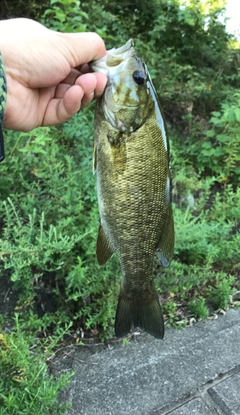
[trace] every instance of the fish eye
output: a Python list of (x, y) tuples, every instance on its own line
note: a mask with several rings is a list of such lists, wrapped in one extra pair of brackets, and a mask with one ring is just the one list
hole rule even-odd
[(135, 82), (139, 85), (143, 85), (145, 81), (146, 78), (144, 73), (143, 72), (135, 71), (133, 74), (133, 78)]

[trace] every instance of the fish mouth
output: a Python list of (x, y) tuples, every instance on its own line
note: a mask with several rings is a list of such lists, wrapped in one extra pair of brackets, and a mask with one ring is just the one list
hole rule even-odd
[(124, 45), (118, 48), (114, 48), (110, 49), (104, 57), (100, 59), (90, 62), (89, 65), (92, 69), (94, 71), (103, 73), (107, 76), (109, 76), (109, 72), (110, 70), (109, 68), (117, 66), (123, 62), (126, 59), (130, 57), (130, 55), (134, 53), (134, 43), (132, 39), (129, 39)]
[[(107, 53), (107, 56), (117, 56), (125, 54), (132, 48), (134, 48), (134, 43), (132, 39), (129, 39), (124, 45), (118, 48), (114, 48), (110, 49)], [(122, 58), (123, 60), (123, 57)]]

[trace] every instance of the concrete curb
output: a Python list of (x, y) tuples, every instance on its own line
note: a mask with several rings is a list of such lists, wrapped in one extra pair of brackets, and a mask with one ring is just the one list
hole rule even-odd
[(71, 366), (75, 373), (70, 386), (62, 396), (62, 400), (70, 402), (73, 406), (68, 415), (124, 415), (128, 414), (153, 415), (240, 415), (240, 309), (232, 309), (222, 316), (215, 320), (207, 320), (199, 322), (193, 326), (179, 330), (167, 329), (164, 341), (157, 340), (146, 334), (141, 335), (138, 339), (125, 346), (119, 343), (110, 348), (102, 346), (78, 346), (69, 353), (58, 358), (57, 365), (61, 367), (61, 371)]

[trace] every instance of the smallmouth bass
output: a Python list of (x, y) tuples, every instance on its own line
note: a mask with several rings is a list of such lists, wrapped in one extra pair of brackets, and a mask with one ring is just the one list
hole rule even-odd
[(171, 203), (171, 172), (168, 140), (158, 100), (147, 67), (135, 52), (133, 42), (129, 40), (123, 47), (109, 50), (105, 57), (91, 63), (92, 69), (106, 74), (108, 79), (104, 95), (97, 101), (95, 117), (94, 148), (94, 164), (97, 175), (97, 187), (100, 218), (100, 225), (96, 248), (97, 260), (100, 265), (105, 264), (116, 250), (120, 260), (122, 280), (115, 320), (115, 332), (117, 337), (121, 337), (129, 333), (132, 327), (139, 327), (157, 338), (164, 338), (164, 322), (157, 292), (153, 281), (152, 270), (153, 258), (155, 251), (163, 266), (168, 266), (172, 258), (174, 245), (174, 227)]

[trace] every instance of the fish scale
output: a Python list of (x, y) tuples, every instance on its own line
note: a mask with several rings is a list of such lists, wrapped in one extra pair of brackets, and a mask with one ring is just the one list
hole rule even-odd
[[(115, 332), (118, 337), (126, 335), (134, 327), (140, 327), (159, 339), (165, 334), (162, 313), (152, 274), (153, 257), (156, 252), (163, 265), (168, 265), (173, 254), (174, 238), (174, 230), (171, 203), (171, 181), (169, 148), (164, 125), (156, 95), (146, 66), (137, 55), (133, 47), (133, 42), (129, 41), (123, 47), (109, 51), (107, 56), (91, 64), (93, 69), (106, 73), (108, 80), (105, 92), (102, 98), (98, 100), (95, 116), (95, 162), (97, 178), (97, 187), (100, 217), (100, 225), (97, 243), (97, 256), (99, 264), (104, 264), (112, 255), (115, 250), (119, 256), (122, 274), (122, 280), (115, 321)], [(131, 92), (131, 102), (128, 101)], [(136, 83), (134, 78), (140, 83)]]

